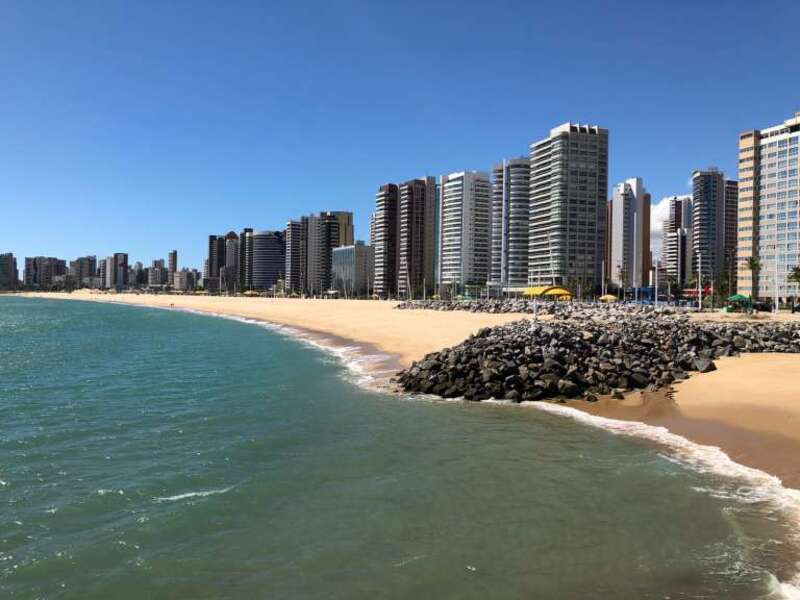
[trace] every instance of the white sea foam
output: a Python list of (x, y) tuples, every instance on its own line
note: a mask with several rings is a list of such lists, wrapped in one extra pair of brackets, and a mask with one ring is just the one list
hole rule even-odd
[[(780, 479), (765, 472), (735, 462), (718, 447), (698, 444), (671, 432), (665, 428), (634, 421), (623, 421), (592, 415), (571, 407), (543, 402), (523, 402), (522, 405), (531, 407), (603, 429), (616, 435), (646, 439), (669, 450), (659, 456), (702, 473), (723, 477), (742, 483), (731, 489), (694, 488), (698, 491), (718, 497), (748, 504), (765, 503), (784, 514), (800, 529), (800, 490), (783, 487)], [(783, 598), (793, 600), (800, 600), (800, 565), (798, 565), (798, 574), (789, 582), (774, 581), (769, 598)], [(800, 533), (792, 541), (800, 546)]]
[(203, 497), (226, 493), (235, 487), (231, 486), (226, 488), (208, 490), (193, 492), (189, 492), (172, 496), (162, 497), (154, 497), (153, 500), (157, 502), (161, 502), (176, 501), (188, 498)]
[(274, 332), (290, 337), (308, 346), (326, 353), (345, 366), (351, 374), (356, 376), (355, 383), (361, 386), (368, 387), (375, 386), (379, 381), (393, 373), (394, 369), (376, 370), (375, 365), (389, 361), (391, 356), (384, 353), (366, 353), (363, 346), (340, 346), (336, 344), (334, 339), (314, 334), (303, 329), (281, 324), (239, 316), (208, 312), (184, 308), (170, 308), (178, 311), (207, 316), (213, 316), (244, 323), (255, 325)]

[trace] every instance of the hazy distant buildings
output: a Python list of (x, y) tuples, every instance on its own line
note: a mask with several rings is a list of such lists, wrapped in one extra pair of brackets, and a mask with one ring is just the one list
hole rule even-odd
[(632, 287), (641, 287), (649, 285), (650, 265), (650, 218), (651, 196), (645, 189), (642, 179), (637, 177), (625, 180), (614, 187), (611, 210), (612, 222), (610, 230), (612, 237), (610, 245), (611, 279), (616, 284), (625, 288)]
[(526, 288), (528, 280), (528, 260), (530, 204), (530, 160), (524, 157), (504, 161), (493, 169), (491, 220), (491, 260), (489, 278), (489, 284), (502, 290)]
[(440, 202), (439, 283), (441, 290), (461, 291), (485, 286), (489, 277), (491, 200), (491, 187), (487, 173), (475, 171), (461, 171), (442, 176), (440, 184)]
[(197, 284), (197, 275), (195, 271), (185, 268), (180, 271), (175, 271), (173, 279), (173, 286), (176, 291), (193, 291)]
[(283, 280), (286, 262), (284, 232), (280, 231), (255, 231), (251, 233), (252, 239), (252, 289), (258, 291), (268, 291), (275, 290), (279, 282)]
[(550, 136), (531, 145), (529, 256), (528, 280), (530, 285), (564, 285), (573, 287), (581, 283), (586, 291), (600, 284), (602, 267), (605, 255), (608, 177), (608, 130), (596, 126), (566, 123), (551, 130)]
[(45, 289), (51, 288), (57, 278), (63, 278), (67, 273), (66, 261), (53, 257), (48, 257), (41, 256), (37, 257), (26, 257), (25, 264), (24, 282), (26, 287), (37, 287)]
[(688, 284), (692, 276), (693, 253), (692, 248), (693, 212), (691, 195), (683, 195), (669, 197), (661, 200), (668, 203), (668, 214), (663, 223), (662, 260), (667, 276), (674, 279), (679, 286), (684, 287)]
[(354, 245), (337, 247), (333, 249), (333, 289), (345, 297), (361, 297), (369, 295), (373, 265), (372, 246), (366, 246), (363, 241), (357, 241)]
[[(787, 281), (792, 269), (800, 263), (800, 255), (798, 251), (800, 186), (798, 151), (800, 147), (800, 111), (793, 117), (779, 124), (763, 129), (744, 132), (739, 137), (738, 240), (737, 252), (739, 293), (764, 298), (799, 296), (800, 290), (797, 283)], [(757, 258), (761, 270), (751, 271), (748, 264), (749, 258)]]
[(18, 283), (18, 271), (16, 259), (12, 253), (4, 253), (0, 255), (0, 289), (13, 289), (17, 287)]

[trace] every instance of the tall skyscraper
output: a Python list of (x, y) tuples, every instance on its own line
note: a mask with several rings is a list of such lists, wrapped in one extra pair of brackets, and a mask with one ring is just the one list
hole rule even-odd
[(435, 288), (434, 258), (435, 246), (435, 218), (436, 184), (434, 177), (427, 176), (405, 182), (398, 186), (397, 225), (397, 290), (400, 296), (421, 295), (424, 286), (427, 294)]
[(12, 253), (4, 253), (0, 255), (0, 289), (13, 289), (17, 287), (18, 283), (18, 272), (16, 259)]
[(729, 292), (732, 294), (737, 292), (737, 252), (738, 230), (738, 181), (734, 180), (725, 180), (725, 196), (724, 239), (724, 269), (729, 282)]
[(489, 280), (490, 285), (503, 289), (527, 287), (528, 277), (528, 260), (530, 205), (530, 159), (523, 157), (504, 161), (493, 168), (491, 236), (491, 264)]
[(252, 289), (259, 291), (268, 291), (273, 289), (284, 276), (286, 263), (285, 250), (284, 231), (253, 231), (252, 236), (253, 254)]
[(475, 171), (463, 171), (441, 176), (440, 269), (440, 285), (443, 291), (447, 290), (464, 291), (468, 288), (484, 287), (488, 283), (490, 251), (491, 189), (488, 173)]
[(178, 261), (177, 250), (173, 250), (168, 253), (168, 285), (173, 286), (174, 284), (174, 277), (178, 270)]
[(87, 256), (83, 257), (79, 257), (69, 263), (69, 274), (77, 286), (88, 284), (87, 280), (96, 276), (97, 264), (97, 260), (95, 256)]
[(724, 173), (716, 168), (712, 167), (705, 170), (695, 170), (692, 175), (693, 219), (693, 272), (702, 274), (704, 280), (714, 281), (726, 272), (725, 247), (726, 186)]
[(663, 232), (662, 253), (663, 262), (667, 275), (674, 278), (680, 286), (686, 286), (691, 278), (693, 257), (692, 252), (692, 195), (687, 195), (667, 197), (661, 201), (668, 203), (668, 214), (662, 225)]
[(119, 290), (127, 287), (129, 282), (128, 261), (128, 255), (125, 253), (115, 253), (112, 258), (114, 267), (114, 285), (108, 287), (114, 287)]
[(285, 232), (285, 252), (286, 256), (285, 273), (286, 282), (285, 283), (286, 291), (290, 293), (303, 293), (305, 289), (307, 238), (307, 218), (302, 218), (298, 220), (288, 220)]
[(372, 235), (371, 244), (374, 249), (374, 293), (384, 297), (395, 294), (397, 290), (397, 234), (399, 193), (398, 186), (392, 183), (388, 183), (381, 186), (376, 194), (375, 209), (372, 219)]
[(252, 287), (252, 273), (253, 245), (252, 228), (244, 228), (239, 234), (239, 249), (238, 264), (239, 270), (238, 281), (240, 290), (250, 290)]
[(625, 287), (640, 287), (649, 285), (650, 261), (650, 212), (651, 198), (644, 185), (642, 179), (637, 177), (628, 179), (614, 186), (612, 201), (612, 218), (611, 231), (612, 237), (610, 245), (611, 280), (618, 285)]
[(212, 278), (217, 278), (221, 275), (219, 274), (220, 267), (225, 266), (225, 256), (226, 250), (225, 243), (226, 243), (224, 235), (209, 235), (208, 248), (209, 271), (208, 276)]
[[(788, 274), (800, 261), (798, 250), (800, 186), (798, 150), (800, 146), (800, 111), (792, 117), (780, 124), (763, 129), (744, 132), (739, 136), (738, 259), (738, 290), (741, 294), (764, 298), (800, 296), (799, 284), (788, 281)], [(761, 269), (752, 273), (747, 263), (749, 258), (757, 258)]]
[(608, 175), (608, 130), (596, 126), (566, 123), (551, 130), (549, 137), (531, 144), (530, 212), (528, 281), (530, 285), (563, 285), (573, 288), (582, 283), (585, 289), (599, 285), (606, 246)]
[(239, 261), (240, 245), (238, 235), (233, 231), (229, 231), (224, 237), (224, 254), (219, 263), (220, 289), (232, 293), (239, 289)]
[(322, 217), (329, 218), (334, 217), (338, 224), (339, 237), (335, 242), (336, 246), (348, 246), (354, 244), (354, 232), (353, 213), (349, 211), (327, 211), (319, 214)]

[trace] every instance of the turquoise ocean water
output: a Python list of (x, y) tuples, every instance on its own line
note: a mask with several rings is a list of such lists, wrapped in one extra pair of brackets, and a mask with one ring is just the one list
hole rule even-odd
[(655, 428), (574, 416), (566, 409), (424, 401), (372, 391), (354, 384), (354, 375), (338, 357), (274, 330), (249, 323), (174, 311), (89, 303), (0, 297), (0, 598), (140, 599), (363, 598), (711, 598), (740, 599), (792, 597), (798, 562), (796, 499), (773, 478), (737, 466), (716, 450), (699, 448)]

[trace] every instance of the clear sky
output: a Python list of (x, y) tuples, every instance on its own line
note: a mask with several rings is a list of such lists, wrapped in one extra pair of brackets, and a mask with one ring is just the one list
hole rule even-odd
[(357, 236), (366, 239), (375, 190), (381, 183), (466, 169), (487, 170), (501, 158), (527, 154), (529, 143), (547, 136), (551, 128), (568, 120), (596, 124), (610, 129), (610, 183), (640, 175), (656, 201), (667, 195), (686, 192), (691, 170), (716, 165), (735, 176), (738, 132), (776, 124), (800, 110), (800, 5), (799, 1), (527, 2), (179, 2), (37, 2), (6, 0), (0, 2), (0, 252), (69, 257), (125, 251), (145, 264), (177, 247), (181, 265), (201, 267), (208, 234), (246, 227), (282, 228), (288, 218), (320, 210), (354, 210)]

